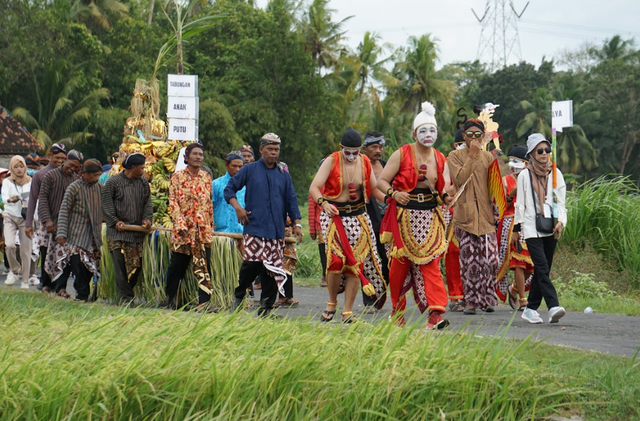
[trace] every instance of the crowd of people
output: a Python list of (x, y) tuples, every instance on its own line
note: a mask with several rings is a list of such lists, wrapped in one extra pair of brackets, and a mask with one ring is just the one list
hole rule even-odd
[[(549, 275), (555, 248), (566, 222), (565, 185), (561, 171), (552, 172), (550, 142), (537, 132), (528, 137), (526, 146), (516, 146), (509, 152), (509, 173), (502, 180), (507, 202), (506, 214), (497, 217), (489, 193), (489, 169), (498, 158), (484, 147), (492, 139), (481, 120), (467, 119), (456, 135), (455, 149), (446, 158), (435, 146), (439, 135), (434, 107), (426, 101), (413, 123), (413, 142), (402, 146), (383, 161), (385, 142), (383, 133), (371, 131), (364, 136), (349, 127), (342, 136), (339, 150), (323, 159), (309, 189), (309, 232), (317, 242), (328, 299), (320, 321), (356, 322), (353, 305), (361, 290), (366, 313), (378, 313), (390, 294), (394, 324), (405, 325), (406, 295), (411, 290), (419, 311), (426, 314), (426, 329), (443, 329), (450, 323), (442, 316), (449, 311), (470, 315), (493, 312), (500, 298), (522, 313), (522, 318), (533, 324), (544, 322), (538, 310), (544, 298), (550, 323), (557, 323), (564, 313)], [(66, 289), (70, 274), (74, 274), (75, 301), (89, 302), (91, 279), (100, 276), (100, 255), (103, 240), (102, 223), (106, 224), (106, 247), (111, 255), (119, 303), (130, 305), (136, 299), (134, 289), (141, 273), (144, 241), (152, 227), (153, 211), (149, 183), (145, 177), (145, 155), (136, 152), (121, 159), (122, 172), (105, 178), (106, 166), (60, 144), (53, 144), (47, 158), (13, 156), (8, 170), (1, 171), (5, 252), (8, 274), (5, 284), (39, 285), (40, 290), (70, 299)], [(295, 306), (292, 288), (296, 257), (294, 242), (302, 241), (302, 222), (294, 186), (286, 164), (278, 160), (282, 139), (272, 132), (261, 137), (258, 160), (248, 144), (225, 156), (226, 174), (216, 179), (204, 167), (205, 151), (200, 143), (191, 143), (184, 152), (184, 168), (171, 175), (168, 205), (172, 221), (170, 262), (165, 276), (166, 308), (179, 308), (184, 305), (177, 291), (190, 267), (198, 285), (197, 311), (209, 311), (216, 280), (211, 278), (211, 244), (216, 233), (243, 234), (239, 245), (243, 261), (235, 289), (233, 311), (241, 308), (247, 294), (261, 288), (258, 315), (268, 317), (276, 306)], [(344, 303), (338, 316), (338, 296), (344, 292)], [(36, 278), (36, 262), (41, 261), (41, 279)], [(514, 271), (514, 283), (509, 282), (508, 270)]]

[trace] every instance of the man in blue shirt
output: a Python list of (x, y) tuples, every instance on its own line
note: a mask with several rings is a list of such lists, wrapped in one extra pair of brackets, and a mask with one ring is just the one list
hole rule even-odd
[[(224, 191), (225, 200), (235, 209), (238, 221), (244, 226), (244, 242), (243, 261), (239, 276), (239, 285), (235, 290), (235, 298), (234, 309), (240, 305), (245, 297), (247, 289), (258, 275), (262, 275), (262, 297), (258, 314), (264, 317), (268, 316), (273, 307), (278, 291), (284, 295), (284, 283), (288, 277), (283, 266), (283, 260), (285, 241), (285, 222), (288, 215), (293, 221), (295, 234), (299, 244), (302, 240), (301, 217), (291, 177), (278, 162), (281, 141), (278, 135), (269, 133), (262, 137), (260, 147), (261, 158), (257, 161), (246, 165), (233, 177), (229, 181)], [(238, 203), (237, 194), (246, 185), (245, 208)]]
[[(237, 233), (239, 234), (243, 232), (243, 226), (238, 221), (234, 208), (224, 200), (224, 191), (230, 179), (237, 174), (244, 164), (244, 159), (239, 151), (231, 151), (225, 159), (225, 166), (227, 171), (225, 175), (216, 179), (212, 182), (214, 214), (214, 224), (216, 231), (230, 233)], [(245, 207), (245, 193), (246, 189), (244, 187), (236, 193), (236, 199), (241, 207)]]

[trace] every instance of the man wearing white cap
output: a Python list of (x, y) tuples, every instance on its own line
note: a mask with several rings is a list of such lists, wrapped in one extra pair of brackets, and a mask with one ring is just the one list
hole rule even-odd
[(383, 171), (378, 182), (378, 188), (386, 193), (391, 198), (381, 226), (381, 241), (389, 244), (391, 261), (389, 282), (394, 316), (396, 324), (403, 325), (406, 302), (405, 294), (411, 289), (419, 309), (423, 314), (427, 310), (429, 314), (427, 329), (443, 329), (450, 323), (441, 316), (445, 311), (447, 303), (447, 294), (440, 270), (440, 257), (446, 250), (445, 224), (440, 209), (443, 200), (450, 201), (446, 192), (450, 182), (449, 170), (444, 156), (433, 147), (438, 135), (435, 109), (431, 103), (424, 102), (420, 113), (414, 118), (413, 129), (414, 143), (405, 145), (393, 153)]
[[(523, 319), (535, 324), (544, 323), (537, 310), (544, 299), (549, 310), (549, 323), (557, 323), (566, 313), (564, 308), (560, 307), (556, 291), (550, 278), (550, 271), (557, 242), (567, 221), (567, 215), (565, 205), (566, 187), (562, 172), (556, 168), (557, 184), (557, 193), (554, 204), (551, 170), (551, 144), (541, 133), (534, 133), (527, 139), (527, 154), (529, 158), (529, 166), (520, 173), (517, 183), (518, 199), (515, 206), (514, 242), (520, 235), (524, 237), (535, 268), (528, 299), (528, 303), (522, 315)], [(552, 212), (554, 205), (557, 210), (557, 219)]]

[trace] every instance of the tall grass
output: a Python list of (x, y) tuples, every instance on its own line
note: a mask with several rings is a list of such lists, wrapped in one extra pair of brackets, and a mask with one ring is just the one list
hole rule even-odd
[[(619, 177), (612, 179), (602, 177), (595, 180), (586, 182), (575, 190), (567, 193), (567, 201), (568, 221), (566, 229), (563, 233), (562, 241), (577, 250), (589, 244), (595, 249), (609, 257), (613, 257), (621, 269), (628, 271), (631, 275), (630, 283), (635, 289), (640, 288), (640, 192), (634, 184), (627, 178)], [(588, 272), (588, 268), (580, 269)]]
[[(170, 259), (170, 233), (154, 232), (145, 238), (142, 260), (142, 272), (139, 276), (135, 291), (136, 297), (143, 299), (146, 303), (155, 304), (164, 299), (165, 278)], [(211, 247), (211, 265), (213, 290), (212, 299), (214, 306), (221, 308), (227, 308), (231, 305), (233, 298), (233, 290), (237, 284), (240, 266), (242, 261), (233, 239), (222, 237), (215, 237)], [(112, 259), (103, 234), (103, 243), (101, 262), (102, 277), (98, 285), (98, 296), (110, 302), (115, 302), (117, 297), (116, 293)], [(197, 303), (198, 295), (197, 283), (192, 271), (188, 269), (184, 280), (180, 285), (179, 294), (181, 302), (185, 304), (192, 302)]]
[[(599, 385), (587, 392), (586, 376), (564, 376), (562, 358), (548, 361), (546, 349), (529, 341), (508, 341), (503, 338), (488, 339), (460, 333), (424, 333), (415, 328), (397, 328), (389, 323), (326, 327), (304, 320), (268, 321), (242, 315), (199, 315), (191, 313), (119, 308), (100, 305), (76, 305), (35, 294), (0, 290), (0, 322), (4, 331), (0, 338), (0, 409), (3, 420), (33, 419), (170, 420), (441, 420), (491, 420), (540, 419), (556, 413), (579, 412), (586, 402), (597, 412), (605, 404), (609, 392)], [(626, 414), (640, 415), (632, 400), (639, 384), (637, 370), (628, 372), (627, 380), (636, 385), (623, 402), (615, 403)], [(583, 353), (571, 351), (577, 366)], [(544, 370), (538, 369), (536, 361), (544, 360)]]

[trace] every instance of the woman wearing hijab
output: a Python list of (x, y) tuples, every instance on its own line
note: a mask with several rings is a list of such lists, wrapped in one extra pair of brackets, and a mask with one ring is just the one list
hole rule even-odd
[(6, 252), (10, 266), (10, 271), (4, 284), (11, 285), (17, 281), (21, 266), (17, 259), (16, 233), (19, 233), (22, 268), (22, 281), (21, 288), (28, 289), (31, 272), (31, 253), (32, 249), (31, 240), (25, 233), (25, 219), (31, 182), (31, 177), (27, 175), (27, 166), (22, 156), (12, 156), (9, 167), (11, 175), (3, 181), (1, 191), (2, 199), (5, 204), (4, 217), (4, 233), (6, 245)]
[[(567, 217), (565, 205), (566, 187), (562, 172), (557, 168), (557, 197), (553, 198), (551, 168), (551, 144), (541, 133), (534, 133), (527, 139), (527, 155), (529, 159), (528, 167), (519, 174), (517, 182), (518, 199), (515, 206), (514, 237), (513, 241), (518, 241), (519, 236), (524, 236), (534, 267), (534, 273), (530, 288), (527, 306), (524, 310), (522, 318), (533, 324), (544, 323), (537, 310), (544, 299), (548, 308), (549, 323), (557, 323), (566, 313), (564, 308), (559, 305), (557, 293), (550, 278), (550, 271), (557, 242), (567, 221)], [(554, 204), (557, 208), (557, 220), (553, 216)]]

